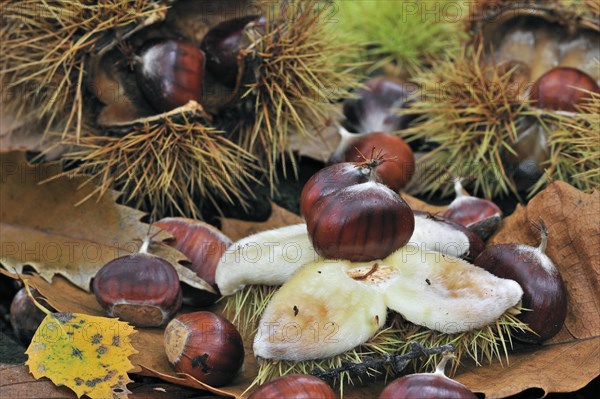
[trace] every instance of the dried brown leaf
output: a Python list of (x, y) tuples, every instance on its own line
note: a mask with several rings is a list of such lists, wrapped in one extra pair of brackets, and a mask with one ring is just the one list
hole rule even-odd
[(273, 203), (272, 206), (272, 211), (268, 220), (264, 222), (251, 222), (227, 218), (221, 218), (221, 231), (233, 241), (237, 241), (242, 238), (246, 237), (259, 232), (286, 226), (294, 224), (303, 223), (304, 219), (301, 217)]
[(510, 355), (510, 365), (504, 368), (497, 363), (481, 368), (470, 367), (462, 370), (457, 379), (474, 390), (485, 393), (486, 397), (497, 398), (515, 394), (529, 388), (540, 388), (547, 392), (571, 392), (583, 387), (600, 374), (598, 359), (600, 354), (600, 249), (600, 193), (596, 191), (591, 194), (586, 194), (563, 182), (556, 181), (533, 198), (526, 207), (518, 207), (515, 212), (504, 220), (500, 229), (491, 240), (489, 244), (522, 243), (537, 246), (539, 242), (539, 232), (528, 222), (543, 219), (549, 230), (547, 253), (557, 266), (566, 284), (569, 302), (567, 319), (559, 334), (541, 346), (522, 347)]
[[(90, 281), (99, 269), (110, 260), (137, 251), (149, 231), (148, 225), (140, 222), (143, 213), (131, 208), (116, 204), (117, 192), (109, 191), (96, 200), (82, 201), (97, 188), (84, 176), (58, 176), (62, 171), (59, 164), (28, 164), (23, 152), (0, 153), (0, 235), (1, 239), (0, 265), (10, 271), (21, 273), (26, 265), (31, 266), (49, 282), (55, 274), (62, 274), (83, 290), (89, 290)], [(149, 251), (162, 257), (175, 266), (182, 280), (195, 287), (212, 291), (211, 287), (193, 272), (181, 264), (186, 258), (180, 252), (160, 242), (171, 236), (164, 231), (155, 237)]]

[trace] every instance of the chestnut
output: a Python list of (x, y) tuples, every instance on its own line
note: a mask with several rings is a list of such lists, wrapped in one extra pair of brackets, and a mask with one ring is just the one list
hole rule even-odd
[(535, 226), (541, 231), (541, 243), (537, 248), (526, 245), (516, 244), (506, 244), (490, 246), (478, 256), (474, 263), (499, 277), (513, 280), (519, 283), (523, 289), (522, 305), (525, 310), (517, 316), (522, 322), (526, 324), (535, 332), (514, 330), (513, 335), (520, 341), (531, 343), (537, 343), (549, 339), (558, 333), (562, 327), (567, 313), (567, 292), (561, 276), (553, 262), (545, 253), (548, 237), (548, 231), (542, 221)]
[(332, 155), (329, 161), (330, 163), (349, 162), (357, 162), (363, 160), (366, 155), (377, 154), (385, 158), (385, 162), (378, 167), (377, 172), (382, 182), (394, 191), (398, 191), (409, 183), (415, 171), (415, 158), (412, 150), (403, 139), (398, 136), (382, 132), (378, 132), (363, 134), (353, 134), (340, 127), (340, 133), (342, 138), (337, 148)]
[(425, 399), (429, 398), (434, 399), (442, 398), (447, 399), (475, 399), (478, 397), (465, 386), (451, 379), (444, 374), (444, 369), (448, 360), (452, 358), (452, 355), (445, 355), (438, 364), (434, 373), (421, 373), (409, 375), (399, 378), (387, 385), (380, 395), (378, 399)]
[(578, 69), (569, 67), (556, 67), (543, 74), (533, 85), (530, 92), (530, 99), (534, 106), (545, 109), (577, 112), (578, 107), (591, 98), (591, 93), (600, 93), (600, 88), (595, 80), (590, 76), (584, 72)]
[(352, 261), (366, 261), (384, 258), (407, 243), (413, 232), (415, 223), (412, 210), (398, 194), (380, 182), (377, 171), (383, 160), (379, 158), (359, 163), (339, 163), (325, 168), (315, 174), (304, 186), (301, 196), (301, 209), (306, 221), (308, 234), (315, 250), (320, 255), (329, 259), (344, 259)]
[(304, 399), (336, 399), (337, 397), (332, 388), (322, 380), (314, 376), (299, 374), (290, 374), (269, 381), (261, 386), (250, 395), (249, 399), (279, 399), (283, 398)]
[[(21, 288), (14, 296), (10, 306), (10, 322), (16, 337), (25, 346), (29, 345), (37, 329), (46, 316), (46, 314), (36, 306), (31, 298), (28, 294), (26, 288)], [(37, 290), (30, 288), (31, 294), (39, 301), (42, 297)]]
[(136, 79), (140, 88), (147, 100), (158, 112), (165, 112), (184, 105), (191, 100), (200, 101), (202, 93), (205, 63), (205, 54), (191, 42), (181, 39), (169, 39), (153, 39), (142, 47), (138, 55), (134, 57), (134, 64)]
[(490, 237), (497, 229), (501, 222), (502, 212), (498, 206), (491, 201), (477, 197), (471, 196), (464, 191), (462, 184), (461, 179), (454, 179), (455, 198), (450, 204), (447, 209), (442, 215), (443, 217), (459, 224), (478, 234), (484, 240)]
[[(154, 225), (169, 232), (175, 237), (169, 244), (185, 255), (192, 262), (188, 267), (218, 292), (218, 288), (215, 281), (216, 268), (221, 257), (225, 251), (231, 244), (231, 240), (216, 228), (204, 222), (188, 218), (174, 217), (168, 217), (158, 221)], [(188, 305), (203, 306), (212, 304), (219, 299), (220, 295), (196, 289), (183, 284), (183, 302)]]
[(201, 311), (180, 315), (169, 322), (164, 333), (164, 341), (165, 349), (168, 360), (178, 372), (189, 374), (200, 381), (215, 387), (226, 385), (235, 378), (243, 363), (244, 357), (244, 348), (241, 336), (233, 324), (224, 318), (213, 313)]
[(392, 132), (406, 128), (411, 120), (415, 119), (415, 115), (398, 115), (399, 109), (407, 107), (409, 95), (416, 90), (416, 86), (405, 84), (392, 78), (382, 77), (376, 77), (367, 81), (364, 88), (358, 90), (355, 97), (345, 100), (343, 106), (343, 111), (345, 118), (344, 127), (352, 132), (359, 133), (384, 132)]
[(463, 258), (467, 260), (472, 261), (485, 249), (485, 245), (480, 236), (467, 228), (457, 223), (443, 217), (426, 212), (414, 211), (415, 223), (415, 228), (410, 240), (413, 243), (424, 246), (425, 249), (437, 251), (447, 255)]
[(120, 257), (109, 262), (100, 269), (93, 280), (93, 291), (99, 304), (104, 308), (109, 316), (116, 317), (140, 327), (156, 327), (165, 324), (180, 308), (182, 304), (182, 294), (179, 277), (174, 267), (167, 261), (157, 256), (146, 253), (147, 242), (145, 242), (140, 252)]
[(222, 83), (233, 88), (236, 84), (238, 72), (238, 54), (243, 45), (243, 41), (247, 25), (258, 17), (254, 16), (248, 16), (246, 17), (230, 19), (220, 23), (209, 30), (205, 36), (200, 46), (207, 56), (206, 65), (206, 69), (218, 80)]

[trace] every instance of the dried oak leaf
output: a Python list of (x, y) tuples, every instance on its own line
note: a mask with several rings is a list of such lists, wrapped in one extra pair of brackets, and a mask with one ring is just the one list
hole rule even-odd
[(563, 182), (556, 181), (531, 199), (526, 207), (518, 207), (515, 212), (504, 220), (500, 229), (490, 241), (489, 245), (505, 243), (523, 243), (535, 246), (539, 244), (539, 232), (528, 222), (543, 219), (549, 230), (547, 253), (557, 266), (565, 282), (568, 293), (568, 314), (564, 325), (559, 334), (540, 346), (521, 346), (509, 356), (510, 365), (503, 367), (497, 363), (484, 367), (463, 369), (456, 379), (475, 391), (482, 392), (491, 398), (509, 396), (530, 388), (539, 388), (547, 392), (571, 392), (580, 389), (600, 374), (598, 363), (600, 344), (600, 193), (596, 191), (591, 194), (586, 194)]
[[(111, 191), (96, 199), (84, 200), (93, 194), (96, 189), (87, 176), (62, 176), (60, 164), (28, 164), (23, 152), (0, 153), (0, 265), (9, 271), (22, 273), (24, 266), (31, 266), (49, 282), (55, 274), (61, 274), (84, 290), (89, 290), (90, 282), (98, 270), (110, 260), (137, 251), (140, 246), (140, 240), (148, 234), (148, 225), (139, 221), (144, 213), (115, 203), (119, 193)], [(172, 236), (162, 231), (153, 241), (149, 251), (166, 259), (176, 268), (182, 281), (194, 287), (212, 292), (213, 288), (180, 263), (188, 260), (180, 252), (160, 242)]]

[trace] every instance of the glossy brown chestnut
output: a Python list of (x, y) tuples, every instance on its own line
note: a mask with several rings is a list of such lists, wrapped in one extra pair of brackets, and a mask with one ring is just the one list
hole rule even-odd
[[(46, 315), (43, 311), (36, 307), (33, 301), (29, 296), (25, 288), (21, 288), (15, 295), (10, 306), (10, 322), (15, 335), (24, 346), (29, 345), (37, 329)], [(31, 293), (39, 302), (42, 297), (37, 290), (30, 288)], [(48, 304), (43, 305), (48, 308)], [(51, 308), (49, 310), (54, 311)]]
[(93, 291), (99, 303), (107, 312), (109, 316), (116, 317), (140, 327), (155, 327), (165, 324), (180, 308), (182, 304), (182, 294), (178, 275), (174, 267), (167, 261), (159, 257), (146, 253), (141, 252), (118, 258), (109, 262), (99, 270), (93, 281)]
[(209, 30), (205, 36), (200, 46), (207, 56), (206, 68), (214, 77), (222, 83), (231, 87), (235, 86), (238, 73), (238, 61), (237, 57), (242, 45), (244, 36), (246, 33), (245, 27), (258, 17), (249, 15), (248, 17), (236, 18), (222, 22)]
[(222, 386), (230, 382), (235, 378), (243, 363), (244, 357), (244, 348), (242, 339), (234, 325), (227, 320), (211, 312), (196, 312), (181, 315), (175, 318), (167, 325), (164, 335), (164, 341), (166, 354), (169, 361), (175, 368), (179, 372), (188, 374), (205, 383), (215, 387)]
[(398, 191), (409, 183), (414, 173), (415, 167), (415, 160), (413, 152), (403, 139), (398, 136), (387, 133), (380, 132), (370, 133), (363, 135), (354, 135), (351, 133), (346, 132), (342, 134), (348, 134), (347, 138), (343, 136), (340, 144), (330, 159), (330, 163), (347, 162), (359, 162), (370, 156), (379, 155), (383, 157), (386, 161), (381, 164), (377, 169), (377, 173), (383, 183), (393, 190)]
[(405, 84), (394, 79), (383, 77), (376, 77), (367, 81), (363, 89), (357, 90), (356, 97), (344, 101), (343, 110), (345, 118), (344, 125), (349, 131), (357, 133), (386, 132), (392, 132), (406, 128), (411, 120), (416, 117), (412, 115), (398, 115), (399, 109), (408, 107), (408, 97), (418, 88), (414, 85)]
[(556, 335), (562, 327), (567, 313), (567, 291), (561, 276), (558, 270), (550, 258), (544, 253), (547, 245), (547, 231), (542, 223), (541, 228), (542, 241), (538, 249), (527, 245), (513, 244), (494, 245), (488, 248), (478, 256), (474, 263), (499, 277), (515, 280), (520, 284), (524, 292), (522, 299), (522, 306), (527, 309), (517, 316), (521, 321), (527, 324), (536, 334), (526, 331), (514, 331), (513, 335), (520, 341), (535, 343), (544, 341)]
[(146, 98), (158, 112), (165, 112), (184, 105), (191, 100), (200, 101), (203, 85), (205, 62), (205, 56), (202, 50), (195, 47), (193, 43), (180, 39), (161, 39), (149, 42), (142, 47), (139, 55), (135, 57), (135, 73), (138, 84)]
[(444, 357), (438, 365), (434, 373), (423, 373), (408, 375), (397, 379), (387, 385), (380, 395), (379, 399), (459, 399), (475, 399), (478, 397), (465, 386), (445, 376), (444, 369), (448, 357)]
[(336, 399), (337, 397), (332, 388), (322, 380), (314, 376), (298, 374), (290, 374), (272, 380), (262, 385), (256, 390), (252, 394), (248, 399), (280, 399), (284, 398), (297, 399)]
[(577, 112), (577, 106), (579, 106), (592, 97), (589, 92), (600, 93), (600, 88), (594, 79), (584, 72), (575, 68), (567, 67), (558, 67), (550, 70), (541, 76), (534, 84), (531, 89), (530, 99), (535, 107), (553, 110), (560, 110), (573, 112)]
[[(188, 267), (209, 284), (218, 292), (218, 288), (215, 282), (215, 271), (220, 258), (232, 241), (216, 228), (204, 222), (188, 218), (170, 217), (158, 221), (154, 225), (171, 233), (175, 239), (168, 243), (185, 255), (192, 262)], [(214, 303), (221, 295), (195, 289), (183, 284), (183, 300), (187, 305), (202, 306)]]
[(361, 163), (341, 163), (330, 166), (318, 172), (306, 183), (301, 196), (301, 209), (306, 220), (308, 233), (316, 252), (325, 258), (334, 259), (346, 259), (352, 261), (366, 261), (384, 258), (408, 242), (414, 230), (414, 216), (409, 206), (398, 194), (379, 182), (376, 170), (381, 163), (378, 159)]
[(468, 195), (464, 190), (460, 179), (455, 179), (455, 188), (456, 196), (442, 216), (465, 227), (479, 235), (484, 241), (491, 236), (500, 225), (502, 217), (502, 212), (496, 204), (488, 200)]
[(349, 186), (368, 182), (371, 177), (375, 178), (377, 182), (381, 182), (377, 175), (371, 176), (362, 172), (355, 164), (346, 162), (332, 165), (321, 170), (310, 178), (304, 186), (301, 194), (300, 209), (302, 215), (306, 218), (314, 206), (317, 201), (323, 197), (333, 194), (344, 188)]

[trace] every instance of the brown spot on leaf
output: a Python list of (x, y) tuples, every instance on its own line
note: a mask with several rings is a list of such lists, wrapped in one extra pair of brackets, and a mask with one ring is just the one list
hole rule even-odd
[(101, 343), (103, 336), (99, 334), (96, 334), (91, 337), (91, 343), (96, 345)]
[(108, 348), (106, 346), (102, 345), (96, 349), (96, 351), (99, 355), (103, 355), (104, 354), (108, 351)]

